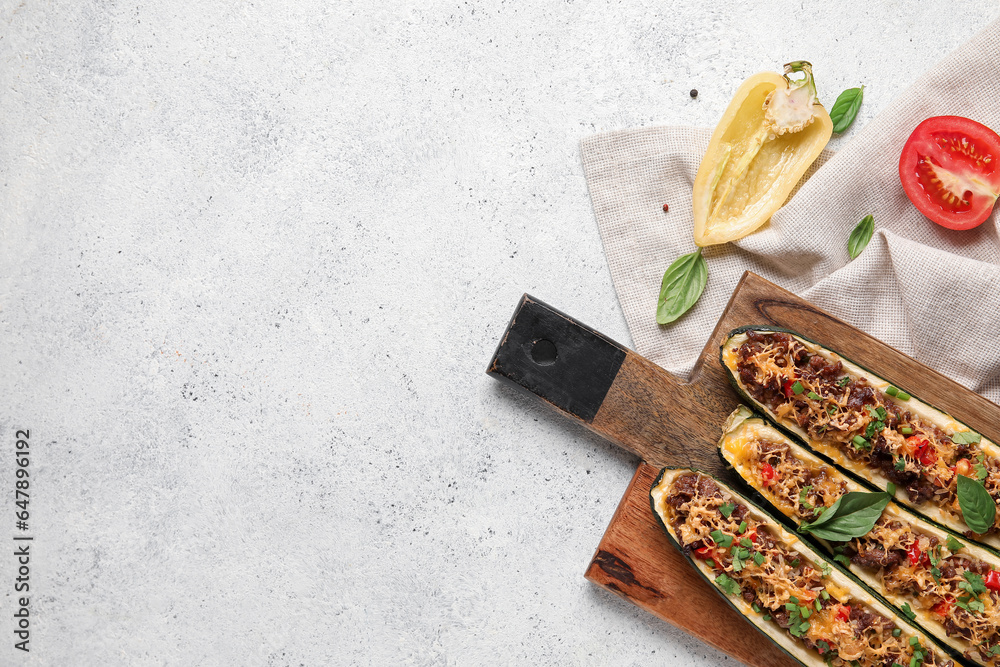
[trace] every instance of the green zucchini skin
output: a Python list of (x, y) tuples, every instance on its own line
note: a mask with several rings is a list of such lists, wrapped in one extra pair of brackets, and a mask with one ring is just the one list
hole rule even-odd
[[(692, 556), (684, 552), (680, 543), (657, 510), (654, 492), (668, 472), (697, 473), (711, 478), (722, 489), (772, 522), (772, 528), (787, 531), (775, 517), (745, 495), (712, 476), (695, 469), (680, 467), (667, 467), (660, 470), (650, 489), (650, 503), (651, 511), (670, 542), (684, 557), (694, 569), (725, 601), (732, 608), (792, 659), (805, 667), (826, 667), (826, 662), (818, 654), (802, 647), (783, 630), (767, 621), (750, 617), (734, 603), (734, 598), (726, 594), (697, 564)], [(867, 602), (874, 609), (890, 618), (910, 636), (917, 636), (924, 647), (931, 647), (940, 653), (954, 659), (951, 651), (947, 651), (928, 635), (922, 627), (896, 612), (894, 608), (886, 604), (867, 587), (862, 584), (855, 576), (832, 563), (833, 568), (859, 590), (851, 593), (859, 592), (872, 598)], [(795, 546), (806, 558), (815, 563), (832, 562), (817, 550), (800, 541), (801, 547)], [(783, 645), (782, 641), (799, 648), (804, 655), (800, 657)], [(964, 660), (958, 660), (959, 664), (968, 665)]]
[[(745, 325), (732, 330), (728, 333), (720, 347), (719, 360), (730, 384), (744, 402), (753, 407), (756, 413), (795, 442), (848, 476), (853, 481), (875, 491), (885, 491), (882, 487), (855, 471), (838, 464), (827, 454), (814, 448), (810, 442), (799, 433), (789, 428), (773, 416), (768, 409), (747, 392), (740, 384), (733, 369), (729, 367), (725, 360), (725, 351), (734, 337), (751, 330), (766, 332), (780, 332), (789, 334), (803, 340), (885, 382), (889, 382), (866, 367), (835, 351), (801, 334), (784, 328), (762, 325)], [(910, 502), (907, 492), (901, 488), (897, 488), (894, 499), (898, 505), (903, 505), (929, 522), (938, 527), (958, 535), (966, 542), (971, 542), (1000, 556), (1000, 533), (994, 532), (980, 539), (964, 537), (965, 524), (944, 516), (939, 520), (925, 513), (919, 506)], [(924, 401), (908, 391), (912, 399), (968, 429), (973, 429), (939, 408)], [(992, 448), (1000, 450), (997, 444), (983, 437), (984, 442)], [(904, 391), (904, 387), (894, 385)]]
[[(755, 420), (772, 429), (773, 433), (767, 434), (770, 439), (780, 440), (780, 433), (760, 415), (740, 406), (729, 418), (717, 448), (720, 456), (727, 466), (733, 470), (771, 512), (786, 519), (792, 530), (797, 530), (801, 523), (798, 518), (787, 515), (760, 490), (756, 479), (750, 479), (744, 470), (726, 456), (726, 444), (729, 439), (737, 437)], [(1000, 560), (990, 551), (981, 547), (965, 538), (928, 521), (907, 508), (896, 503), (891, 503), (887, 510), (919, 528), (923, 528), (930, 534), (943, 533), (960, 541), (968, 554), (985, 561), (996, 569), (1000, 569)], [(878, 580), (871, 576), (872, 584), (867, 579), (863, 568), (852, 563), (849, 568), (834, 560), (833, 565), (850, 576), (898, 615), (903, 615), (900, 606), (890, 599), (888, 593), (878, 587)], [(942, 650), (958, 663), (971, 666), (985, 664), (966, 656), (960, 647), (952, 644), (947, 635), (939, 635), (932, 625), (925, 625), (915, 621), (936, 643)], [(812, 458), (822, 461), (848, 482), (848, 491), (862, 491), (866, 488), (851, 488), (851, 482), (856, 487), (861, 486), (843, 472), (844, 471), (786, 436), (785, 441), (795, 455), (805, 460)], [(807, 533), (803, 539), (832, 555), (834, 551), (833, 544)]]

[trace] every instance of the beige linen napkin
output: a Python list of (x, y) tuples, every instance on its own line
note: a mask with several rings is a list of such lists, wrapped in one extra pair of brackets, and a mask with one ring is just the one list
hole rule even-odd
[[(903, 145), (916, 124), (935, 115), (964, 115), (1000, 131), (1000, 88), (982, 83), (994, 81), (1000, 66), (1000, 21), (996, 21), (924, 75), (837, 153), (826, 153), (796, 194), (760, 230), (737, 242), (705, 249), (709, 273), (707, 286), (697, 305), (673, 325), (657, 325), (655, 315), (661, 277), (671, 261), (693, 250), (691, 194), (693, 181), (711, 132), (707, 129), (660, 127), (613, 132), (585, 138), (581, 143), (584, 171), (615, 286), (636, 350), (676, 374), (687, 376), (744, 270), (754, 271), (989, 398), (1000, 403), (1000, 239), (996, 212), (976, 230), (954, 233), (930, 222), (909, 202), (898, 180), (898, 159)], [(866, 251), (850, 262), (846, 242), (855, 224), (869, 212), (874, 215), (876, 232)]]

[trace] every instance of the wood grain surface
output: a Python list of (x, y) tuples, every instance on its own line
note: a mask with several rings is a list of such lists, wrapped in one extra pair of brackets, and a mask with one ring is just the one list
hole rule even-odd
[[(725, 467), (715, 450), (725, 418), (740, 403), (718, 359), (720, 345), (730, 330), (745, 325), (768, 325), (788, 328), (858, 363), (919, 398), (946, 411), (996, 442), (1000, 432), (1000, 407), (776, 285), (748, 272), (743, 276), (703, 350), (688, 382), (680, 379), (646, 359), (556, 311), (558, 328), (521, 331), (518, 350), (505, 349), (506, 334), (488, 371), (542, 397), (550, 406), (643, 458), (586, 572), (587, 578), (752, 666), (768, 667), (795, 664), (734, 611), (697, 574), (663, 534), (650, 509), (648, 493), (660, 466), (697, 467), (740, 489), (740, 479)], [(581, 350), (580, 344), (564, 337), (576, 335), (570, 321), (587, 343), (586, 349), (544, 367), (535, 385), (519, 381), (518, 368), (533, 362), (522, 360), (540, 335), (552, 341), (556, 349)], [(599, 372), (580, 374), (577, 357)], [(547, 307), (527, 297), (521, 303), (536, 309)], [(593, 407), (600, 398), (597, 410), (578, 408), (584, 398)], [(518, 317), (516, 313), (507, 334), (516, 331)]]

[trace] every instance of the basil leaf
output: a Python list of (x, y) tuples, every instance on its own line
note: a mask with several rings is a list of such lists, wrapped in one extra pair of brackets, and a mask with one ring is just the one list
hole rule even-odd
[(874, 221), (873, 217), (870, 213), (862, 219), (856, 226), (849, 236), (848, 244), (848, 248), (850, 259), (852, 260), (859, 256), (867, 246), (872, 237), (874, 229)]
[(802, 528), (803, 532), (810, 532), (818, 538), (841, 542), (866, 535), (871, 530), (889, 501), (890, 495), (884, 492), (872, 493), (850, 492), (838, 499), (838, 503), (825, 512), (822, 517), (812, 524), (803, 524)]
[(844, 497), (843, 495), (837, 499), (833, 505), (827, 508), (823, 508), (823, 511), (817, 519), (810, 523), (803, 523), (798, 532), (807, 532), (811, 529), (823, 524), (834, 516), (839, 509)]
[(658, 324), (667, 324), (676, 320), (691, 308), (701, 295), (707, 281), (707, 264), (700, 250), (681, 256), (668, 267), (662, 279), (656, 317)]
[(985, 534), (993, 525), (996, 512), (996, 504), (990, 495), (982, 484), (963, 475), (957, 475), (957, 494), (960, 506), (965, 522), (974, 533)]
[(833, 123), (833, 132), (838, 134), (843, 132), (848, 129), (855, 119), (862, 103), (863, 97), (864, 86), (857, 88), (851, 88), (844, 91), (839, 95), (830, 111), (830, 117)]

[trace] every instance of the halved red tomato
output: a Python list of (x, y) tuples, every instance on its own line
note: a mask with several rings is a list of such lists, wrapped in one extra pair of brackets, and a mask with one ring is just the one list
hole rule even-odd
[(916, 127), (904, 146), (899, 163), (899, 174), (904, 189), (911, 202), (926, 216), (934, 222), (950, 229), (962, 230), (977, 227), (989, 216), (1000, 191), (1000, 136), (984, 125), (966, 118), (954, 116), (939, 116), (926, 119)]

